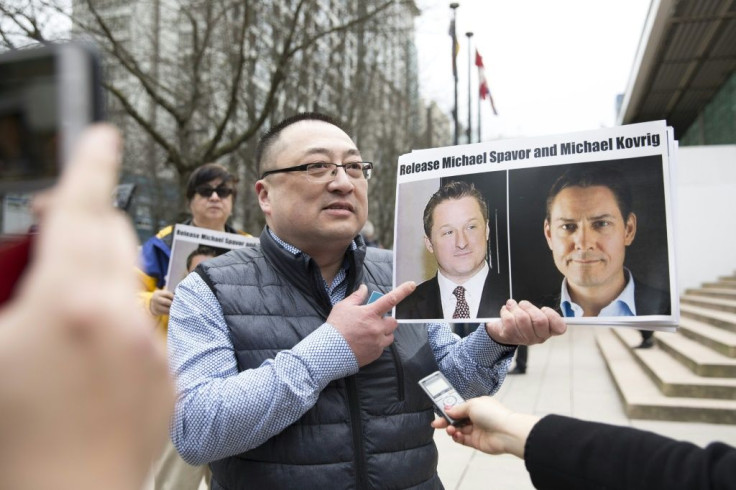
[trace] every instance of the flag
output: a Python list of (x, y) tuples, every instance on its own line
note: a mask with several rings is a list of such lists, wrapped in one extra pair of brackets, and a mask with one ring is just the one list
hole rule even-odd
[(460, 46), (457, 40), (455, 25), (455, 20), (453, 19), (450, 23), (449, 34), (452, 39), (452, 65), (453, 75), (456, 80), (458, 78), (457, 65), (457, 61), (456, 59), (460, 49)]
[(487, 95), (488, 96), (491, 106), (494, 115), (498, 115), (495, 106), (487, 81), (485, 74), (485, 71), (482, 58), (477, 49), (476, 48), (476, 53), (475, 64), (478, 68), (479, 88), (479, 95), (481, 99), (485, 99)]

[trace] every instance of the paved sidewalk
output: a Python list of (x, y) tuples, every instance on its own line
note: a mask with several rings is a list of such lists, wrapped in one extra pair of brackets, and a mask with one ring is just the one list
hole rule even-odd
[[(626, 425), (654, 432), (681, 440), (688, 440), (702, 446), (717, 439), (736, 446), (736, 426), (731, 425), (653, 421), (629, 419), (624, 412), (620, 399), (595, 342), (595, 332), (604, 327), (570, 326), (566, 334), (542, 344), (530, 347), (527, 374), (508, 376), (496, 397), (511, 409), (541, 415), (553, 413), (619, 425)], [(437, 431), (435, 439), (439, 449), (439, 474), (447, 490), (497, 489), (502, 490), (528, 490), (533, 488), (522, 461), (512, 456), (491, 456), (456, 444), (442, 431)]]

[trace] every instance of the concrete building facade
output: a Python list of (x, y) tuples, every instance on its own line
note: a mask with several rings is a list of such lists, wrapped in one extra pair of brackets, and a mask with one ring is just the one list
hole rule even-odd
[(618, 117), (618, 123), (624, 124), (663, 119), (674, 128), (680, 147), (672, 176), (678, 280), (680, 292), (722, 275), (733, 274), (736, 269), (736, 229), (724, 224), (724, 218), (736, 204), (736, 84), (736, 2), (729, 0), (652, 0), (627, 88)]

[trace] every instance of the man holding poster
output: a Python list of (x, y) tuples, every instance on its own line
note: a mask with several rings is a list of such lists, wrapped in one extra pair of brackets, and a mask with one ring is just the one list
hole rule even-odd
[[(560, 176), (552, 186), (547, 196), (547, 212), (544, 224), (544, 234), (558, 270), (564, 275), (558, 305), (564, 317), (578, 317), (662, 315), (670, 315), (670, 299), (667, 293), (646, 285), (635, 279), (631, 271), (624, 267), (626, 248), (633, 243), (637, 229), (637, 217), (632, 208), (632, 193), (623, 175), (613, 168), (600, 166), (575, 166)], [(651, 346), (651, 332), (642, 332), (644, 339), (642, 347)]]
[(312, 112), (289, 117), (268, 131), (259, 142), (256, 159), (261, 178), (254, 184), (266, 222), (259, 246), (242, 248), (202, 263), (178, 285), (171, 311), (169, 342), (171, 366), (176, 376), (179, 396), (171, 430), (172, 440), (184, 459), (192, 464), (209, 464), (213, 474), (213, 488), (442, 488), (437, 472), (437, 452), (429, 423), (434, 417), (432, 402), (418, 386), (418, 380), (440, 369), (461, 395), (491, 393), (499, 388), (516, 344), (541, 342), (567, 329), (560, 315), (548, 308), (539, 309), (527, 302), (507, 302), (499, 318), (461, 340), (452, 334), (448, 324), (401, 325), (386, 314), (416, 287), (409, 281), (392, 288), (393, 253), (366, 245), (360, 234), (368, 215), (368, 185), (373, 166), (364, 160), (352, 138), (327, 116)]
[(507, 299), (502, 291), (496, 291), (491, 285), (487, 256), (489, 231), (488, 209), (485, 199), (472, 183), (461, 181), (448, 181), (432, 195), (425, 208), (423, 217), (425, 234), (424, 239), (426, 249), (435, 257), (438, 269), (434, 277), (418, 285), (416, 291), (397, 306), (397, 319), (463, 319), (496, 317)]

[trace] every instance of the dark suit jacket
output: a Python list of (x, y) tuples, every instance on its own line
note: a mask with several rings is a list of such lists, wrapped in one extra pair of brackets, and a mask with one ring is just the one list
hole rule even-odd
[[(414, 292), (397, 305), (396, 319), (444, 319), (439, 285), (437, 275), (435, 277), (419, 284)], [(499, 317), (500, 309), (507, 301), (506, 292), (494, 291), (490, 284), (492, 277), (489, 271), (483, 290), (477, 318), (490, 318)]]
[(637, 316), (652, 315), (670, 315), (671, 311), (670, 294), (665, 291), (657, 289), (640, 282), (634, 277), (635, 289), (635, 303)]
[[(634, 278), (635, 290), (635, 298), (634, 298), (637, 316), (656, 315), (671, 315), (671, 310), (670, 293), (647, 285)], [(548, 306), (554, 309), (561, 314), (560, 307), (560, 295), (548, 296), (543, 302), (543, 306)]]

